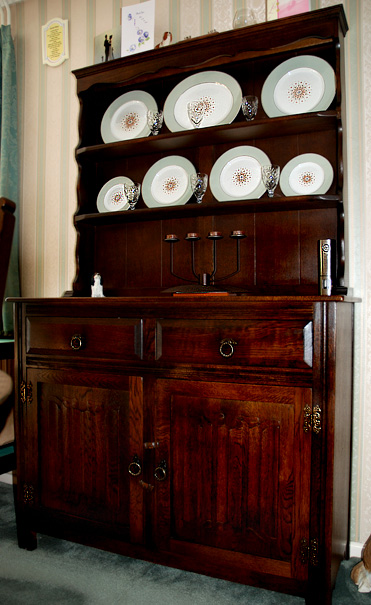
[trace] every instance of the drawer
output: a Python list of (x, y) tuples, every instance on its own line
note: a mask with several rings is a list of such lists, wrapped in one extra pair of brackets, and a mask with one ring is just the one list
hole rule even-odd
[(158, 321), (157, 330), (157, 358), (162, 362), (166, 362), (190, 364), (216, 364), (244, 366), (254, 366), (298, 368), (307, 368), (312, 365), (312, 322), (301, 320), (292, 321), (286, 320), (210, 320), (169, 320), (163, 319)]
[(142, 323), (140, 319), (97, 319), (28, 317), (26, 321), (26, 354), (47, 355), (68, 355), (72, 357), (80, 356), (86, 358), (92, 357), (113, 359), (136, 360), (142, 357), (142, 331)]

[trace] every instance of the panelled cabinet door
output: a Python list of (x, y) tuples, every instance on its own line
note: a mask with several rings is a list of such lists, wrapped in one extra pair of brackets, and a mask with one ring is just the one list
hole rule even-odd
[(156, 388), (156, 402), (155, 419), (158, 465), (166, 464), (168, 473), (165, 479), (156, 483), (155, 496), (156, 500), (155, 539), (158, 548), (178, 554), (185, 554), (212, 568), (224, 559), (225, 568), (240, 569), (240, 580), (251, 574), (261, 573), (284, 577), (289, 581), (306, 581), (308, 574), (308, 565), (303, 556), (303, 540), (308, 538), (309, 523), (311, 436), (303, 430), (304, 407), (311, 404), (311, 388), (306, 388), (158, 380)]
[(26, 495), (24, 504), (47, 514), (63, 514), (64, 521), (68, 526), (69, 519), (80, 519), (83, 527), (84, 521), (102, 523), (106, 532), (134, 542), (141, 542), (143, 538), (143, 495), (137, 481), (133, 481), (128, 469), (131, 461), (142, 457), (143, 430), (142, 397), (142, 378), (83, 371), (39, 370), (34, 369), (27, 372), (26, 395), (22, 410), (23, 454), (22, 489), (29, 494), (29, 502)]

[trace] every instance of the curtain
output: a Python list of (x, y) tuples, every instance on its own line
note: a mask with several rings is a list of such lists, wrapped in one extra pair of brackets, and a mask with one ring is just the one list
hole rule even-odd
[[(5, 293), (5, 297), (20, 296), (19, 273), (18, 235), (19, 197), (19, 173), (17, 95), (16, 66), (14, 46), (12, 38), (10, 25), (1, 25), (0, 48), (0, 153), (0, 196), (6, 197), (16, 203), (16, 221)], [(3, 302), (2, 315), (0, 326), (0, 334), (4, 337), (13, 335), (13, 327), (12, 304)]]

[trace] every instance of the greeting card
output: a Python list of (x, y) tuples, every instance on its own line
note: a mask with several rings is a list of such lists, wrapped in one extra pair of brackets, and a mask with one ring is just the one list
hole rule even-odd
[(145, 51), (154, 48), (154, 35), (155, 13), (155, 0), (149, 0), (138, 4), (122, 7), (121, 52), (122, 57)]

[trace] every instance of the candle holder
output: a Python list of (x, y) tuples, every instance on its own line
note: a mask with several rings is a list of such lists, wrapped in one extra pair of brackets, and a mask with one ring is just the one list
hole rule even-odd
[(197, 233), (187, 233), (184, 239), (191, 243), (190, 258), (192, 273), (196, 279), (189, 279), (176, 274), (174, 270), (174, 245), (181, 240), (176, 234), (167, 234), (163, 241), (170, 244), (170, 274), (180, 280), (196, 284), (198, 286), (178, 286), (164, 291), (167, 292), (215, 292), (216, 289), (221, 292), (236, 291), (241, 289), (235, 288), (226, 288), (220, 289), (214, 286), (215, 283), (228, 279), (240, 272), (240, 241), (246, 237), (245, 231), (235, 230), (228, 236), (236, 241), (236, 269), (227, 275), (217, 278), (215, 276), (217, 272), (217, 241), (223, 239), (223, 234), (218, 231), (212, 231), (208, 233), (207, 239), (212, 241), (213, 251), (213, 269), (211, 273), (197, 273), (195, 267), (195, 245), (202, 237)]

